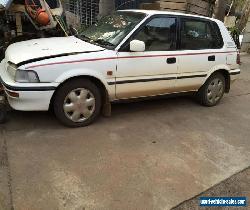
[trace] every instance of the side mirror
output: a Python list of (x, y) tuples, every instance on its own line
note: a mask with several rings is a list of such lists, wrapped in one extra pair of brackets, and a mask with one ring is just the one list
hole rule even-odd
[(144, 52), (145, 50), (145, 43), (143, 41), (137, 40), (132, 40), (130, 43), (130, 51), (137, 52)]

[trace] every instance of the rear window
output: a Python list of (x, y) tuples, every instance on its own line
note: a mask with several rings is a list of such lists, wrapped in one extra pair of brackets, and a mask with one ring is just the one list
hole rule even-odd
[(180, 48), (184, 50), (191, 50), (212, 49), (217, 49), (222, 48), (223, 45), (223, 41), (218, 27), (216, 23), (213, 23), (209, 21), (195, 19), (191, 19), (183, 18), (181, 21), (181, 39)]

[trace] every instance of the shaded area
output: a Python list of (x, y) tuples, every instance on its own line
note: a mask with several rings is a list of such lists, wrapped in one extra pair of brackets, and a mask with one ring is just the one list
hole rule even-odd
[(5, 137), (4, 136), (4, 131), (2, 130), (0, 130), (0, 210), (12, 210), (13, 208), (12, 188), (11, 185), (11, 177), (9, 164), (8, 155), (7, 142)]
[[(202, 197), (247, 197), (248, 206), (249, 208), (250, 188), (250, 168), (248, 168), (236, 174), (215, 186), (204, 192), (180, 204), (176, 207), (172, 208), (172, 210), (191, 210), (189, 209), (196, 210), (208, 210), (212, 208), (210, 207), (200, 207), (199, 204), (199, 198)], [(243, 207), (223, 207), (223, 208), (223, 210), (227, 210), (246, 209)], [(221, 210), (222, 208), (222, 207), (212, 207), (213, 210)]]

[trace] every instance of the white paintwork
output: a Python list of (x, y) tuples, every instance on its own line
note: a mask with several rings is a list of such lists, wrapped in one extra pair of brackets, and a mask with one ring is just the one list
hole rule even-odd
[(47, 38), (37, 39), (26, 41), (15, 43), (9, 46), (8, 50), (6, 52), (6, 59), (11, 62), (17, 64), (24, 61), (30, 60), (35, 58), (39, 58), (56, 55), (71, 53), (86, 52), (90, 52), (103, 50), (103, 48), (83, 41), (73, 36), (69, 36), (71, 37), (59, 37)]
[[(128, 80), (147, 79), (163, 77), (167, 78), (170, 77), (176, 77), (178, 72), (177, 64), (173, 64), (169, 65), (166, 62), (167, 58), (172, 56), (170, 54), (176, 54), (176, 52), (155, 51), (153, 52), (118, 52), (118, 57), (129, 57), (126, 59), (117, 59), (117, 65), (116, 80), (119, 81)], [(144, 82), (133, 83), (123, 84), (116, 84), (116, 98), (126, 98), (142, 96), (163, 94), (165, 92), (172, 92), (175, 88), (176, 84), (176, 80), (158, 80), (160, 81)], [(142, 57), (134, 59), (128, 58), (135, 56), (151, 56), (153, 55), (159, 55), (159, 57)], [(164, 55), (168, 54), (168, 56)]]
[[(160, 11), (138, 10), (129, 10), (131, 11), (147, 13), (147, 15), (142, 22), (137, 25), (117, 47), (115, 50), (110, 50), (82, 41), (75, 37), (40, 39), (17, 43), (12, 45), (7, 49), (5, 58), (0, 65), (0, 75), (3, 81), (8, 85), (14, 87), (44, 87), (51, 86), (56, 88), (65, 81), (72, 78), (82, 76), (88, 76), (96, 78), (105, 86), (111, 101), (124, 98), (130, 98), (164, 94), (168, 93), (188, 91), (196, 91), (202, 86), (212, 73), (220, 69), (224, 69), (232, 73), (236, 73), (240, 71), (236, 62), (237, 51), (234, 42), (222, 22), (214, 19), (201, 17), (215, 21), (218, 25), (223, 37), (224, 45), (222, 49), (167, 51), (143, 51), (141, 43), (132, 43), (133, 51), (141, 51), (139, 52), (119, 52), (120, 47), (131, 35), (146, 20), (153, 15), (158, 14), (184, 15), (184, 14)], [(9, 102), (13, 109), (28, 111), (41, 110), (48, 110), (49, 104), (55, 90), (47, 91), (14, 91), (19, 93), (19, 98), (12, 98), (8, 96)], [(34, 70), (38, 75), (41, 83), (16, 83), (12, 77), (7, 71), (8, 61), (17, 64), (28, 60), (50, 56), (62, 55), (66, 56), (53, 57), (48, 59), (27, 63), (17, 68), (24, 70)], [(178, 77), (207, 74), (206, 77), (187, 78), (179, 80)], [(208, 62), (208, 55), (216, 55), (216, 61), (212, 62)], [(173, 57), (177, 59), (175, 64), (168, 64), (166, 60)], [(231, 75), (231, 81), (235, 80), (238, 75)], [(114, 75), (108, 76), (107, 71), (112, 71)], [(139, 80), (140, 82), (132, 83), (128, 80)], [(164, 79), (155, 81), (156, 77)], [(70, 53), (75, 53), (77, 54), (65, 55)], [(185, 15), (189, 16), (200, 17), (193, 15)], [(121, 82), (126, 80), (126, 84)], [(150, 81), (144, 82), (149, 79)]]
[(144, 52), (145, 50), (145, 43), (143, 41), (137, 40), (132, 40), (130, 43), (130, 50), (133, 52)]
[[(19, 91), (19, 98), (14, 98), (8, 95), (8, 92), (7, 95), (9, 104), (13, 109), (21, 111), (42, 111), (47, 110), (49, 109), (50, 101), (50, 100), (53, 95), (54, 91), (36, 91), (35, 93), (32, 91)], [(21, 102), (20, 100), (21, 98)]]

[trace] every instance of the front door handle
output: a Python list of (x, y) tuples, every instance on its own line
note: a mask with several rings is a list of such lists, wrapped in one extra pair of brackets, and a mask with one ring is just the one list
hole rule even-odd
[(208, 56), (208, 61), (215, 61), (215, 55), (210, 55), (212, 56)]
[(170, 58), (167, 58), (167, 62), (168, 64), (172, 64), (176, 63), (176, 58), (174, 57)]

